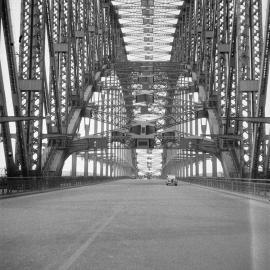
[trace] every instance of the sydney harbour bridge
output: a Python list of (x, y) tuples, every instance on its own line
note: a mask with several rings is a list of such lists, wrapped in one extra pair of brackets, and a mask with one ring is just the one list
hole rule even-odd
[[(164, 1), (160, 0), (130, 1), (126, 0), (112, 1), (57, 0), (47, 1), (30, 0), (21, 2), (20, 35), (14, 41), (9, 1), (1, 0), (1, 39), (6, 49), (7, 75), (1, 70), (1, 137), (8, 176), (61, 175), (65, 161), (69, 156), (73, 157), (73, 174), (76, 174), (76, 157), (80, 156), (84, 163), (84, 176), (88, 175), (89, 160), (92, 160), (93, 174), (111, 176), (114, 172), (117, 176), (138, 175), (139, 171), (163, 174), (171, 173), (181, 177), (208, 175), (217, 176), (218, 166), (222, 175), (228, 178), (270, 178), (269, 154), (270, 155), (269, 133), (266, 127), (270, 119), (265, 116), (269, 63), (269, 14), (262, 17), (262, 1), (210, 1)], [(15, 131), (10, 131), (10, 122), (15, 123)], [(14, 48), (15, 41), (19, 44), (17, 53)], [(14, 110), (9, 114), (8, 106)], [(142, 162), (148, 166), (140, 168)], [(11, 96), (8, 103), (6, 95)]]
[(270, 2), (266, 0), (23, 0), (0, 0), (0, 229), (1, 269), (57, 269), (61, 270), (78, 269), (141, 269), (176, 269), (237, 269), (258, 270), (269, 269), (270, 217), (269, 205), (270, 195), (270, 84), (269, 80), (270, 34)]

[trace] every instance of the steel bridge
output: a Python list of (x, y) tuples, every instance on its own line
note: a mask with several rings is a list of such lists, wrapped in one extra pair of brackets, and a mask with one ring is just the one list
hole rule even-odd
[(7, 270), (69, 270), (73, 269), (110, 270), (205, 270), (226, 270), (230, 269), (268, 270), (270, 263), (270, 108), (269, 60), (270, 54), (270, 0), (20, 0), (0, 0), (0, 237), (0, 268)]
[(269, 63), (270, 34), (269, 1), (247, 0), (185, 0), (181, 1), (149, 0), (134, 1), (86, 0), (27, 0), (21, 1), (19, 36), (15, 36), (14, 21), (9, 1), (1, 0), (1, 41), (5, 50), (1, 52), (0, 89), (0, 108), (1, 142), (7, 176), (60, 176), (66, 160), (72, 156), (72, 174), (76, 175), (76, 161), (78, 156), (84, 160), (84, 177), (89, 175), (89, 160), (92, 161), (93, 175), (110, 176), (125, 176), (151, 173), (165, 175), (170, 173), (180, 177), (220, 175), (230, 178), (270, 178), (270, 148), (268, 127), (270, 120), (266, 115)]

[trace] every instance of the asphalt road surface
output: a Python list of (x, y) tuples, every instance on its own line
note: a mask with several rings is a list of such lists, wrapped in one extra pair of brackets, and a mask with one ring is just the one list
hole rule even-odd
[(183, 183), (178, 186), (165, 186), (165, 180), (121, 180), (108, 183), (0, 200), (0, 269), (7, 270), (89, 270), (203, 270), (270, 270), (270, 204), (247, 199)]

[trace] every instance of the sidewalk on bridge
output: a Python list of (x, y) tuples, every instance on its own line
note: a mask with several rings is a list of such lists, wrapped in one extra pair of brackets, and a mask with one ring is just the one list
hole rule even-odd
[[(215, 188), (207, 186), (201, 185), (190, 183), (192, 185), (212, 191), (220, 192), (226, 194), (239, 197), (246, 199), (253, 200), (270, 204), (270, 199), (265, 198), (263, 197), (255, 196), (250, 194), (246, 194), (237, 192), (234, 192), (217, 188)], [(186, 182), (178, 181), (186, 184), (188, 183)]]

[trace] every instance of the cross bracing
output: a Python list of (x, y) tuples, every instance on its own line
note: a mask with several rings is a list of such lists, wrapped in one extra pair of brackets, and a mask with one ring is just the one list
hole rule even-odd
[[(99, 162), (100, 174), (111, 174), (131, 175), (156, 173), (165, 175), (171, 172), (179, 176), (206, 175), (210, 172), (217, 176), (217, 170), (227, 177), (243, 177), (270, 178), (269, 117), (266, 113), (268, 87), (270, 32), (269, 7), (258, 0), (231, 0), (227, 1), (199, 0), (170, 1), (164, 0), (121, 0), (117, 1), (103, 0), (72, 0), (18, 1), (21, 7), (20, 34), (14, 38), (14, 19), (11, 15), (8, 0), (1, 0), (1, 40), (6, 52), (1, 54), (0, 85), (0, 105), (1, 143), (8, 175), (36, 175), (45, 174), (60, 175), (66, 160), (71, 156), (83, 157), (86, 176), (88, 172), (88, 159), (93, 161), (93, 174), (97, 174), (97, 166)], [(16, 41), (20, 50), (15, 52)], [(2, 64), (5, 58), (8, 67)]]

